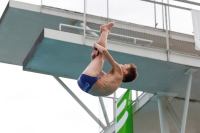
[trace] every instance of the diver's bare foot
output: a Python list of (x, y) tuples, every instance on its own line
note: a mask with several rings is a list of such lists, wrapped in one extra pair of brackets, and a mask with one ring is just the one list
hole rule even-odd
[(104, 30), (108, 30), (110, 32), (114, 24), (114, 22), (108, 22), (110, 23), (100, 26), (100, 32), (102, 32)]

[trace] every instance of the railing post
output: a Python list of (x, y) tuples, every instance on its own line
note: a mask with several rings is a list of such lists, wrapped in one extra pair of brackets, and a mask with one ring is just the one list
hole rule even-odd
[(109, 22), (109, 0), (107, 0), (107, 22)]
[[(169, 31), (171, 31), (171, 27), (170, 14), (170, 7), (168, 5), (168, 13), (169, 25)], [(168, 4), (169, 4), (169, 0), (168, 0)]]
[(84, 29), (83, 34), (83, 38), (84, 42), (83, 40), (84, 44), (85, 45), (86, 40), (85, 42), (86, 30), (86, 0), (84, 0), (84, 19), (83, 17), (84, 24), (84, 28), (83, 26)]
[[(163, 16), (164, 12), (163, 9), (164, 11), (163, 6), (162, 4), (162, 16), (163, 28), (164, 31), (164, 14)], [(163, 0), (162, 0), (162, 2), (163, 4)]]
[(139, 104), (138, 95), (138, 91), (136, 91), (136, 101), (135, 99), (136, 103), (136, 110), (140, 109), (139, 108)]
[[(156, 17), (156, 4), (155, 2), (154, 4), (154, 12), (155, 24), (155, 28), (157, 27), (157, 23), (156, 20), (157, 22)], [(156, 1), (154, 0), (154, 2)]]
[(165, 15), (166, 29), (166, 41), (167, 55), (167, 61), (169, 61), (169, 37), (168, 28), (167, 15), (167, 9), (165, 4)]
[(113, 107), (113, 118), (115, 122), (116, 114), (116, 92), (114, 92)]
[(43, 4), (42, 6), (43, 0), (41, 0), (41, 14), (42, 12), (42, 8)]
[(134, 39), (134, 44), (136, 44), (136, 39)]
[(61, 28), (62, 24), (59, 24), (59, 29), (61, 32)]

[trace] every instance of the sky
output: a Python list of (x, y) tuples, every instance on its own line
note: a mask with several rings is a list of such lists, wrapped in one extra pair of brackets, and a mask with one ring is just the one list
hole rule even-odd
[[(43, 132), (53, 133), (57, 132), (62, 133), (76, 133), (80, 132), (85, 133), (96, 133), (101, 131), (100, 127), (96, 123), (65, 90), (52, 76), (23, 71), (21, 66), (12, 65), (0, 63), (0, 108), (0, 133), (45, 133)], [(109, 13), (110, 17), (127, 21), (138, 23), (149, 26), (154, 26), (154, 21), (152, 4), (143, 2), (137, 1), (139, 6), (136, 5), (133, 0), (127, 0), (127, 3), (122, 1), (115, 2), (115, 0), (110, 0), (110, 11)], [(106, 126), (105, 122), (98, 99), (98, 98), (87, 94), (81, 91), (77, 85), (76, 80), (61, 78), (66, 84), (88, 107), (96, 116), (100, 118)], [(176, 22), (171, 25), (174, 30), (176, 30), (192, 34), (192, 27), (184, 28), (187, 25), (191, 24), (190, 11), (183, 11), (186, 15), (183, 17), (177, 15), (179, 14), (173, 12), (174, 9), (172, 7), (172, 18), (173, 18), (172, 22)], [(83, 1), (77, 0), (59, 0), (43, 0), (43, 4), (51, 6), (59, 6), (57, 7), (73, 10), (83, 11)], [(107, 14), (106, 10), (107, 8), (106, 4), (107, 0), (95, 0), (95, 4), (92, 0), (87, 0), (87, 12), (96, 15), (106, 16)], [(113, 120), (113, 100), (108, 98), (103, 98), (108, 114), (110, 122)], [(157, 17), (158, 27), (162, 28), (162, 23), (161, 10), (161, 6), (157, 6)], [(38, 5), (42, 4), (40, 0), (18, 0), (20, 1)], [(7, 1), (8, 0), (0, 0), (0, 16), (1, 16)], [(116, 93), (119, 98), (125, 91), (125, 89), (119, 89)], [(196, 9), (198, 7), (186, 4), (180, 4), (183, 6)], [(171, 4), (177, 4), (177, 2), (174, 3), (170, 0)], [(140, 10), (146, 6), (145, 10)], [(189, 21), (179, 21), (183, 19)], [(133, 99), (135, 96), (133, 92)], [(134, 16), (132, 17), (126, 17), (128, 16)]]

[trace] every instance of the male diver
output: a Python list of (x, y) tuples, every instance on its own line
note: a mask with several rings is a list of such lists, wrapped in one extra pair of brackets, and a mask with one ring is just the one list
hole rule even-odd
[[(90, 63), (78, 78), (77, 82), (80, 88), (87, 93), (88, 93), (94, 96), (107, 96), (113, 93), (117, 90), (121, 83), (122, 82), (131, 82), (135, 80), (137, 78), (138, 74), (135, 65), (131, 63), (132, 64), (126, 64), (122, 65), (117, 63), (106, 49), (107, 42), (107, 38), (110, 31), (114, 24), (114, 21), (109, 23), (101, 26), (100, 29), (101, 35), (98, 42), (94, 43), (94, 50), (91, 55), (93, 60)], [(104, 61), (107, 59), (111, 66), (112, 66), (111, 70), (107, 73), (103, 72), (102, 70), (104, 63)]]

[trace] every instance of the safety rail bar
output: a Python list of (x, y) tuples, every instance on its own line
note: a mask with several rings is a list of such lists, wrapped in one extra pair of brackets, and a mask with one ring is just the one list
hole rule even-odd
[[(113, 33), (108, 34), (111, 35), (113, 35), (114, 36), (127, 38), (131, 39), (135, 39), (134, 40), (135, 45), (137, 40), (146, 42), (150, 42), (148, 43), (151, 44), (154, 42), (152, 40), (148, 40), (134, 37), (122, 35)], [(66, 24), (64, 24), (60, 23), (59, 28), (60, 32), (62, 27), (62, 26), (69, 27), (67, 28), (72, 28), (82, 30), (84, 30), (84, 28), (82, 27), (74, 26)], [(87, 31), (96, 32), (100, 33), (100, 31), (92, 29), (85, 29)]]
[[(134, 39), (136, 41), (137, 40), (143, 41), (146, 42), (150, 42), (151, 45), (153, 42), (152, 40), (148, 40), (134, 37), (122, 35), (113, 33), (109, 33), (110, 35), (114, 35), (115, 36), (129, 38), (130, 39)], [(90, 29), (86, 29), (87, 31), (98, 32), (100, 33), (100, 31), (91, 29), (89, 30)], [(135, 42), (135, 43), (136, 43), (137, 42)]]
[(160, 5), (172, 7), (186, 10), (190, 10), (188, 11), (192, 10), (192, 9), (184, 7), (174, 5), (170, 4), (168, 4), (160, 2), (148, 0), (140, 0), (143, 1), (150, 2), (151, 3), (160, 4)]
[(76, 26), (69, 25), (67, 24), (62, 24), (62, 22), (59, 26), (59, 30), (61, 31), (61, 27), (64, 26), (71, 28), (77, 29), (84, 30), (84, 28)]

